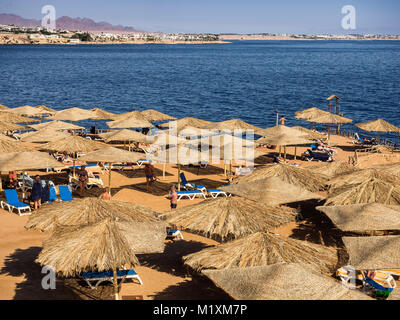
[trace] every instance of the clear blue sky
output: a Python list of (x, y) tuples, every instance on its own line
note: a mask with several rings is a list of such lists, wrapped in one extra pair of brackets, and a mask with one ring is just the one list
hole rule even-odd
[(262, 32), (277, 33), (304, 33), (308, 34), (323, 33), (349, 33), (341, 28), (341, 8), (345, 5), (353, 5), (357, 11), (357, 29), (351, 33), (383, 33), (400, 34), (400, 0), (394, 0), (249, 0), (243, 1), (233, 0), (66, 0), (0, 0), (0, 13), (13, 13), (28, 18), (41, 19), (41, 6), (49, 4), (55, 6), (57, 17), (65, 15), (72, 17), (87, 17), (97, 21), (105, 21), (115, 24), (120, 24), (148, 31), (178, 32), (243, 33), (258, 33)]

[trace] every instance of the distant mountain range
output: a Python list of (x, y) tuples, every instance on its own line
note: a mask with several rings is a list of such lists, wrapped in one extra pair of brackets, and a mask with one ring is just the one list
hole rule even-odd
[[(67, 16), (62, 16), (56, 20), (56, 28), (59, 29), (75, 31), (107, 32), (117, 32), (122, 33), (135, 32), (139, 32), (135, 28), (118, 25), (113, 25), (109, 23), (105, 22), (96, 22), (91, 19), (87, 18), (71, 18)], [(34, 27), (41, 26), (41, 20), (30, 19), (26, 19), (20, 16), (14, 14), (10, 14), (0, 13), (0, 24), (8, 25), (12, 25), (26, 27)]]

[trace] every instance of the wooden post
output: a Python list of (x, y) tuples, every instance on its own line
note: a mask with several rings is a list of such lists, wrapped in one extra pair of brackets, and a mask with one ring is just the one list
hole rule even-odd
[(163, 163), (163, 180), (165, 180), (165, 177), (166, 165), (167, 164)]
[[(226, 164), (224, 161), (224, 176), (227, 176)], [(400, 137), (400, 134), (399, 135)]]
[(297, 158), (297, 146), (295, 146), (294, 153), (294, 160), (298, 159)]
[(73, 175), (74, 179), (76, 175), (75, 160), (76, 161), (74, 157), (73, 160)]
[(379, 145), (380, 143), (380, 133), (378, 130), (378, 134), (377, 138)]
[(230, 160), (230, 168), (229, 166), (230, 177), (232, 177), (233, 176), (232, 171), (232, 160)]
[(117, 276), (117, 272), (115, 267), (113, 270), (113, 282), (114, 292), (115, 300), (119, 300), (118, 293), (118, 289)]
[(286, 157), (287, 153), (286, 150), (286, 146), (284, 146), (284, 160), (286, 163)]
[(281, 146), (279, 146), (279, 157), (281, 157)]
[(2, 180), (1, 171), (0, 174), (0, 191), (2, 191), (3, 190), (2, 185)]
[(330, 125), (328, 122), (328, 141), (330, 138)]
[(280, 125), (279, 124), (279, 112), (276, 112), (276, 126)]
[(180, 176), (180, 164), (178, 163), (177, 167), (178, 165), (178, 191), (180, 191), (181, 184), (180, 181), (181, 183)]
[(108, 181), (109, 179), (108, 184), (108, 191), (111, 196), (111, 161), (109, 164), (109, 175), (108, 179), (109, 177)]

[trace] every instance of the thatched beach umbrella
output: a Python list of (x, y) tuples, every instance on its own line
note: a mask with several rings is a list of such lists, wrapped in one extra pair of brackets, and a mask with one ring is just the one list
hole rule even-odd
[(120, 114), (116, 114), (116, 116), (115, 120), (118, 120), (130, 118), (134, 118), (140, 120), (146, 120), (145, 116), (141, 114), (142, 113), (136, 110), (134, 110), (132, 111)]
[(50, 130), (82, 130), (86, 128), (74, 124), (56, 120), (53, 121), (47, 122), (45, 122), (34, 125), (30, 125), (29, 127), (35, 130), (47, 129)]
[(27, 106), (16, 107), (18, 108), (12, 108), (8, 110), (9, 112), (23, 116), (32, 117), (40, 117), (45, 114), (47, 114), (47, 112), (41, 109), (26, 105)]
[(11, 124), (24, 123), (39, 122), (39, 120), (23, 116), (19, 115), (20, 114), (13, 113), (6, 111), (1, 111), (0, 114), (0, 121), (6, 122)]
[(239, 268), (220, 270), (204, 270), (202, 273), (212, 280), (216, 286), (222, 289), (234, 299), (239, 300), (374, 300), (360, 291), (346, 289), (336, 280), (321, 274), (311, 266), (304, 264), (280, 263), (275, 265), (257, 267)]
[(177, 118), (168, 115), (160, 112), (153, 109), (148, 109), (139, 113), (148, 121), (150, 122), (161, 121), (165, 121), (176, 120)]
[(307, 170), (308, 169), (317, 175), (328, 176), (326, 177), (332, 178), (338, 175), (346, 174), (354, 172), (358, 170), (356, 167), (349, 165), (346, 163), (339, 161), (333, 161), (335, 162), (331, 162), (315, 165), (316, 166), (307, 167)]
[(34, 107), (47, 112), (46, 114), (51, 115), (56, 113), (57, 112), (56, 110), (51, 108), (44, 105), (38, 105)]
[(125, 129), (132, 128), (152, 128), (153, 126), (150, 122), (144, 119), (138, 119), (135, 117), (131, 117), (129, 118), (125, 118), (118, 120), (107, 122), (108, 127), (111, 128), (127, 128)]
[(312, 108), (305, 109), (300, 111), (297, 111), (295, 114), (296, 119), (300, 119), (307, 120), (314, 118), (316, 118), (324, 115), (329, 114), (329, 112), (322, 110), (316, 107), (312, 107)]
[(183, 257), (184, 263), (196, 271), (200, 271), (204, 269), (220, 269), (241, 268), (257, 266), (265, 266), (283, 262), (292, 263), (301, 263), (313, 265), (317, 269), (326, 274), (333, 273), (338, 262), (337, 253), (335, 249), (312, 243), (281, 236), (266, 232), (258, 232), (240, 239), (208, 248), (202, 250)]
[(98, 120), (115, 120), (117, 119), (117, 115), (113, 113), (109, 112), (99, 108), (94, 108), (89, 110), (94, 114), (93, 119)]
[(14, 123), (12, 123), (5, 121), (1, 121), (0, 119), (0, 132), (14, 131), (18, 130), (22, 130), (24, 127), (21, 126)]
[(139, 132), (127, 129), (123, 129), (121, 130), (109, 132), (108, 131), (106, 135), (102, 135), (100, 136), (104, 138), (105, 142), (121, 141), (128, 142), (130, 145), (130, 142), (143, 143), (148, 143), (149, 141), (148, 136), (145, 135)]
[(400, 269), (400, 236), (375, 236), (373, 237), (343, 237), (343, 241), (349, 256), (349, 264), (357, 270), (395, 269)]
[(105, 219), (101, 221), (93, 224), (68, 227), (62, 227), (55, 231), (51, 237), (43, 241), (43, 248), (35, 262), (45, 266), (51, 266), (56, 272), (66, 276), (76, 276), (83, 272), (92, 271), (106, 271), (113, 270), (113, 280), (115, 299), (118, 300), (117, 276), (117, 270), (126, 265), (133, 267), (139, 264), (133, 248), (129, 244), (127, 239), (120, 230), (116, 222), (111, 219)]
[(338, 228), (344, 231), (356, 231), (361, 232), (366, 231), (389, 230), (400, 230), (400, 206), (387, 205), (376, 203), (370, 203), (368, 204), (340, 205), (334, 206), (321, 206), (317, 207), (318, 210), (326, 214)]
[(161, 146), (176, 145), (174, 146), (184, 144), (192, 142), (191, 141), (175, 135), (168, 134), (168, 133), (161, 132), (155, 136), (153, 136), (153, 140), (151, 143), (155, 145)]
[(34, 151), (34, 149), (25, 145), (19, 141), (10, 138), (2, 134), (0, 134), (0, 154), (5, 153), (21, 152)]
[(333, 124), (344, 124), (351, 123), (353, 119), (346, 118), (342, 116), (336, 114), (328, 113), (328, 114), (316, 117), (313, 117), (307, 120), (307, 121), (315, 123), (324, 124), (328, 124), (328, 140), (330, 137), (330, 126)]
[(368, 167), (368, 168), (377, 170), (384, 173), (393, 175), (398, 176), (400, 177), (400, 162), (396, 162), (398, 163), (383, 164), (379, 165), (375, 165)]
[(313, 193), (299, 186), (285, 182), (280, 177), (271, 177), (248, 182), (239, 183), (234, 185), (226, 186), (219, 188), (222, 190), (230, 193), (239, 196), (268, 205), (276, 205), (296, 202), (313, 199), (324, 199), (319, 194)]
[(324, 189), (327, 183), (327, 179), (323, 175), (319, 175), (315, 174), (311, 171), (306, 168), (296, 167), (284, 164), (273, 164), (262, 168), (258, 168), (249, 175), (241, 176), (234, 180), (234, 184), (246, 182), (256, 181), (256, 180), (274, 177), (278, 177), (282, 180), (290, 184), (296, 185), (312, 192), (316, 192)]
[(21, 139), (19, 140), (26, 142), (50, 142), (62, 139), (67, 139), (71, 138), (71, 134), (59, 131), (57, 131), (53, 129), (45, 127), (46, 128), (40, 129), (41, 130), (31, 132), (27, 132), (21, 135)]
[(320, 140), (326, 139), (326, 136), (324, 134), (317, 132), (313, 130), (308, 129), (301, 126), (294, 126), (290, 128), (292, 128), (300, 131), (304, 133), (305, 136), (304, 137), (308, 139), (313, 140), (322, 139)]
[(109, 183), (108, 190), (111, 195), (111, 167), (112, 163), (119, 162), (135, 162), (144, 157), (140, 153), (123, 150), (105, 145), (107, 147), (96, 148), (100, 150), (93, 151), (79, 158), (83, 161), (102, 162), (107, 162), (109, 166)]
[(377, 119), (377, 120), (359, 123), (355, 124), (355, 126), (365, 131), (372, 132), (377, 132), (378, 136), (378, 141), (380, 141), (380, 133), (383, 132), (396, 132), (400, 134), (400, 128), (397, 127), (382, 119)]
[(166, 128), (173, 128), (177, 130), (178, 132), (182, 130), (183, 128), (188, 126), (201, 129), (207, 129), (210, 125), (214, 124), (212, 122), (204, 120), (191, 117), (186, 117), (175, 121), (171, 121), (160, 125), (161, 127)]
[(245, 199), (235, 198), (220, 198), (216, 199), (209, 199), (197, 204), (179, 209), (169, 213), (164, 214), (163, 218), (170, 224), (182, 229), (197, 233), (206, 237), (222, 242), (240, 238), (259, 231), (266, 231), (270, 229), (274, 229), (295, 220), (297, 212), (291, 209), (276, 207), (262, 205)]
[(324, 205), (346, 205), (364, 203), (380, 203), (390, 205), (400, 205), (400, 186), (375, 178), (373, 178), (355, 186), (353, 185), (332, 190)]
[(6, 110), (10, 109), (10, 108), (4, 105), (0, 104), (0, 110), (5, 110), (6, 112)]
[(96, 115), (91, 111), (90, 110), (73, 107), (74, 108), (63, 109), (65, 110), (58, 111), (48, 119), (54, 120), (73, 121), (78, 121), (90, 119), (95, 119)]
[(247, 131), (262, 132), (264, 129), (257, 127), (239, 119), (230, 119), (232, 120), (228, 120), (209, 124), (209, 125), (205, 126), (205, 128), (222, 131), (226, 130), (233, 131), (238, 130)]

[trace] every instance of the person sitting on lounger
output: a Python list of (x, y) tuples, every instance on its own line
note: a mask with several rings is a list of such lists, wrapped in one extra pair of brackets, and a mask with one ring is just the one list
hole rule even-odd
[(146, 186), (147, 192), (151, 191), (151, 185), (156, 178), (154, 172), (154, 168), (150, 161), (149, 163), (145, 163), (144, 171), (146, 176)]
[(84, 166), (81, 166), (81, 167), (78, 173), (80, 189), (80, 194), (82, 197), (84, 189), (86, 187), (89, 177), (89, 175)]
[(41, 180), (39, 175), (36, 175), (34, 181), (32, 188), (31, 195), (31, 199), (34, 203), (34, 209), (37, 210), (41, 205), (41, 201), (43, 190), (43, 188)]
[(169, 193), (168, 197), (170, 200), (170, 204), (171, 210), (173, 210), (177, 208), (177, 200), (178, 196), (174, 185), (172, 185), (170, 190)]

